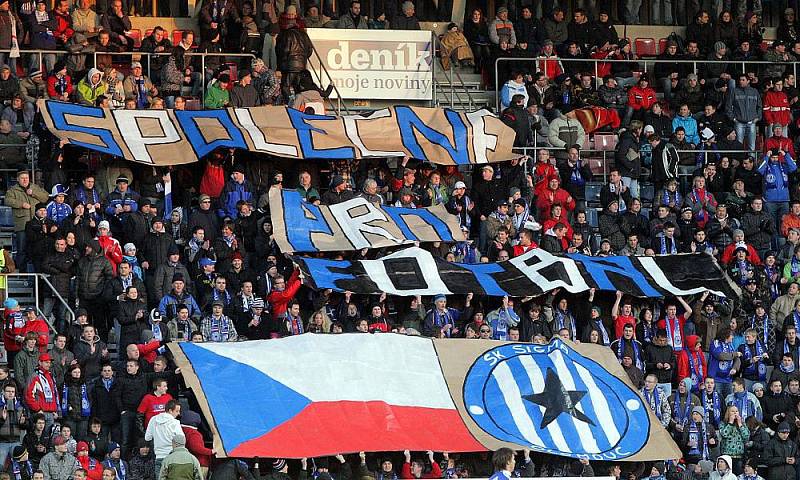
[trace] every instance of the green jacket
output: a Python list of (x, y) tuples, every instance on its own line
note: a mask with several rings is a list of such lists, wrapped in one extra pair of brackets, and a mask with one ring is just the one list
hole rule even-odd
[[(50, 199), (48, 194), (44, 189), (32, 183), (29, 186), (33, 194), (29, 196), (23, 188), (16, 184), (7, 190), (5, 198), (5, 205), (10, 206), (13, 210), (15, 232), (20, 232), (25, 230), (26, 223), (34, 217), (36, 204), (40, 202), (46, 202)], [(23, 203), (27, 203), (31, 206), (27, 209), (23, 208)]]
[(24, 348), (18, 352), (14, 359), (14, 365), (15, 376), (20, 385), (27, 386), (35, 373), (38, 367), (39, 350), (37, 346), (31, 351), (29, 351)]
[(729, 455), (737, 458), (743, 456), (744, 450), (745, 442), (749, 440), (749, 429), (743, 423), (741, 427), (737, 427), (733, 424), (727, 423), (722, 423), (719, 429), (719, 433), (721, 438), (720, 455)]
[(175, 447), (171, 453), (164, 458), (158, 478), (158, 480), (203, 480), (200, 464), (196, 457), (189, 452), (186, 447)]
[[(87, 78), (81, 79), (76, 88), (78, 102), (85, 105), (95, 106), (96, 99), (106, 93), (108, 86), (102, 79), (97, 85), (93, 86)], [(88, 75), (92, 75), (96, 69), (91, 69)]]
[(204, 107), (207, 109), (216, 109), (225, 107), (230, 101), (230, 95), (228, 90), (220, 89), (218, 81), (208, 87), (204, 101)]

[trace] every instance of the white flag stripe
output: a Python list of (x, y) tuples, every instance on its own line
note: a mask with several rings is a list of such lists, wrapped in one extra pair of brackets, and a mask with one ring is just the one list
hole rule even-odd
[[(534, 393), (541, 393), (544, 389), (545, 383), (544, 376), (539, 367), (529, 354), (518, 357), (524, 369), (528, 374), (531, 384), (534, 388)], [(546, 430), (550, 435), (553, 443), (560, 452), (568, 452), (572, 451), (569, 446), (558, 423), (555, 421), (550, 424)]]
[[(537, 433), (537, 427), (535, 427), (531, 418), (526, 409), (522, 395), (507, 362), (502, 362), (493, 370), (492, 375), (498, 383), (499, 389), (502, 393), (506, 404), (519, 431), (524, 438), (533, 445), (545, 447), (541, 439)], [(543, 382), (538, 386), (543, 389)], [(537, 386), (533, 384), (535, 392)]]
[(603, 430), (611, 446), (615, 445), (620, 441), (621, 437), (616, 425), (607, 400), (605, 396), (596, 383), (591, 373), (578, 363), (574, 365), (581, 379), (587, 387), (599, 424), (603, 426)]
[[(252, 367), (313, 401), (382, 401), (390, 405), (450, 409), (454, 410), (455, 406), (443, 376), (436, 352), (430, 339), (397, 335), (341, 334), (332, 338), (328, 335), (297, 335), (274, 340), (222, 343), (202, 343), (197, 346), (222, 356)], [(348, 352), (347, 357), (342, 357), (342, 351)], [(375, 379), (392, 379), (384, 382)]]
[[(591, 453), (600, 453), (601, 451), (594, 436), (589, 424), (566, 413), (562, 415), (569, 415), (569, 416), (577, 431), (582, 444), (586, 452)], [(567, 390), (576, 390), (576, 386), (571, 373), (565, 363), (563, 356), (559, 350), (554, 350), (550, 355), (559, 377), (562, 383)], [(579, 402), (574, 408), (585, 414), (585, 410)]]

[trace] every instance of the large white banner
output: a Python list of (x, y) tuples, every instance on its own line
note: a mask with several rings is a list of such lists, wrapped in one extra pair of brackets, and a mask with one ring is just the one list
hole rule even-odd
[[(356, 99), (360, 100), (383, 99), (432, 100), (433, 64), (435, 60), (430, 31), (347, 30), (314, 28), (306, 30), (325, 67), (343, 99)], [(327, 75), (321, 72), (318, 59), (313, 54), (310, 61), (314, 69), (320, 73), (323, 88), (329, 84)]]

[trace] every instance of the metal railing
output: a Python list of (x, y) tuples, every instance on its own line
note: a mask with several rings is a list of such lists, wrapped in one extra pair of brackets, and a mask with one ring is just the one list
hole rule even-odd
[[(745, 67), (749, 65), (770, 66), (783, 66), (792, 68), (793, 75), (797, 78), (797, 62), (745, 61), (725, 60), (689, 59), (671, 59), (667, 60), (652, 58), (638, 58), (634, 60), (621, 59), (569, 58), (538, 56), (540, 57), (520, 58), (502, 57), (495, 60), (494, 68), (496, 99), (496, 110), (500, 112), (500, 105), (499, 98), (501, 85), (506, 83), (499, 78), (499, 63), (532, 63), (537, 64), (542, 61), (543, 67), (542, 73), (549, 77), (548, 68), (549, 63), (554, 61), (561, 64), (567, 63), (593, 64), (593, 76), (596, 83), (602, 81), (599, 71), (599, 64), (624, 63), (638, 63), (642, 73), (646, 73), (656, 65), (661, 64), (691, 64), (693, 73), (698, 73), (698, 64), (725, 64), (735, 68), (740, 66), (743, 72), (747, 71)], [(653, 85), (655, 79), (651, 79), (651, 85)]]
[[(172, 54), (169, 52), (160, 52), (156, 53), (150, 52), (133, 51), (121, 52), (78, 52), (74, 53), (64, 50), (20, 50), (22, 55), (39, 55), (39, 68), (44, 69), (43, 56), (51, 54), (59, 56), (68, 55), (81, 55), (92, 56), (93, 64), (97, 66), (97, 56), (109, 56), (113, 57), (126, 56), (131, 56), (131, 63), (135, 58), (145, 59), (146, 68), (143, 69), (145, 73), (150, 79), (156, 87), (160, 87), (160, 79), (153, 79), (151, 75), (151, 57), (167, 57)], [(201, 82), (203, 94), (200, 99), (202, 105), (203, 104), (206, 87), (205, 62), (207, 57), (222, 57), (224, 62), (226, 58), (255, 58), (255, 55), (251, 53), (228, 53), (224, 52), (216, 53), (194, 52), (190, 50), (185, 53), (186, 56), (193, 57), (200, 57), (201, 61)], [(10, 49), (0, 49), (0, 53), (9, 53)], [(75, 79), (76, 85), (79, 79)]]
[(57, 289), (52, 284), (48, 279), (48, 275), (40, 273), (7, 273), (9, 274), (1, 274), (6, 277), (6, 288), (8, 288), (8, 281), (14, 279), (31, 280), (34, 291), (34, 303), (38, 316), (44, 318), (49, 328), (52, 333), (57, 333), (56, 329), (51, 323), (49, 318), (45, 317), (40, 305), (40, 282), (44, 284), (47, 288), (47, 293), (52, 294), (55, 299), (65, 307), (67, 325), (71, 325), (75, 319), (75, 312)]
[[(466, 94), (469, 111), (473, 110), (475, 103), (460, 74), (454, 67), (454, 61), (452, 57), (457, 56), (458, 48), (463, 48), (460, 46), (449, 53), (450, 58), (449, 69), (443, 69), (448, 80), (450, 93), (450, 98), (449, 107), (454, 109), (455, 103), (455, 97), (458, 96), (458, 102), (462, 103), (461, 93)], [(432, 61), (432, 73), (433, 77), (432, 98), (433, 106), (440, 106), (438, 98), (439, 83), (436, 79), (436, 67), (439, 66), (434, 54)], [(431, 32), (433, 44), (437, 47), (441, 55), (444, 55), (442, 47), (441, 41), (435, 32)], [(458, 80), (460, 89), (456, 90), (456, 85), (454, 81), (455, 76)]]
[(345, 112), (349, 114), (350, 112), (345, 102), (342, 101), (342, 95), (324, 64), (316, 48), (312, 43), (312, 50), (320, 68), (318, 72), (314, 67), (313, 63), (307, 63), (307, 66), (310, 67), (310, 71), (316, 75), (318, 85), (322, 86), (323, 72), (327, 80), (329, 85), (333, 86), (333, 90), (336, 94), (337, 101), (335, 106), (329, 97), (325, 99), (336, 112), (338, 116), (341, 112), (342, 108), (344, 108)]

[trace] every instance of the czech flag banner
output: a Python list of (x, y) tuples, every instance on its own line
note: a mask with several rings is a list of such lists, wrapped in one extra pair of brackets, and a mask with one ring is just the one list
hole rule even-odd
[(215, 449), (226, 456), (299, 458), (365, 451), (427, 450), (457, 452), (492, 450), (505, 446), (577, 458), (638, 461), (680, 458), (680, 451), (635, 390), (611, 351), (594, 345), (577, 345), (554, 338), (548, 345), (455, 339), (438, 340), (394, 334), (307, 334), (280, 339), (231, 343), (175, 343), (169, 344), (188, 386), (193, 389), (214, 434)]

